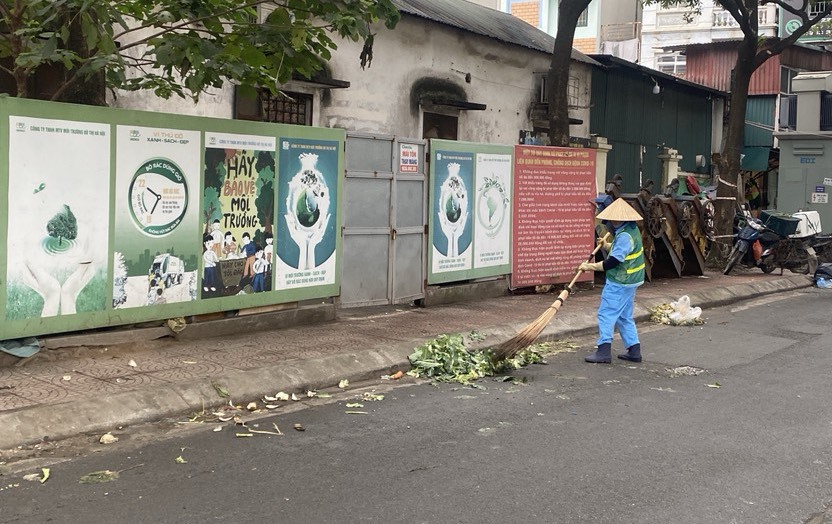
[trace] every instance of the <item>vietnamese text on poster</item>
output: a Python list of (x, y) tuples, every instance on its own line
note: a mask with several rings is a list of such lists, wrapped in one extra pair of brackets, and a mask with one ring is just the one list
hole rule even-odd
[[(596, 196), (595, 175), (595, 149), (563, 148), (515, 145), (514, 193), (515, 197), (513, 232), (513, 255), (511, 284), (513, 288), (528, 286), (569, 282), (575, 274), (575, 269), (594, 247), (594, 205), (591, 200)], [(581, 280), (591, 280), (592, 274), (585, 274)]]
[(60, 316), (105, 310), (109, 293), (107, 282), (108, 264), (110, 165), (110, 126), (105, 124), (16, 116), (8, 118), (9, 134), (8, 160), (9, 164), (6, 314), (7, 321)]
[(207, 298), (264, 292), (273, 289), (275, 198), (275, 137), (269, 137), (206, 132), (204, 158), (204, 184), (202, 206), (202, 226), (200, 238), (203, 246), (202, 265), (201, 298)]
[(113, 248), (113, 308), (157, 307), (166, 304), (196, 300), (197, 272), (202, 253), (200, 240), (192, 233), (199, 228), (199, 204), (201, 135), (198, 131), (118, 125), (116, 131), (115, 238)]
[(277, 290), (305, 288), (336, 283), (338, 266), (336, 248), (340, 232), (337, 228), (339, 141), (334, 141), (283, 137), (278, 139), (278, 165), (275, 272)]

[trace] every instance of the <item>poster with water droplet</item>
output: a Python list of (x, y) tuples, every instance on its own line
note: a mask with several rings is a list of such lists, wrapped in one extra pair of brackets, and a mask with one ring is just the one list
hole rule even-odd
[(16, 116), (9, 116), (9, 167), (6, 320), (17, 320), (59, 316), (104, 310), (107, 304), (107, 290), (110, 184), (110, 126), (106, 124)]

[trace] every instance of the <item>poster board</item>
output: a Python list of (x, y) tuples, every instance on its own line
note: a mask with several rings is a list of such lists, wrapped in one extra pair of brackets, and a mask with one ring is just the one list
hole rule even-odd
[[(0, 258), (0, 340), (34, 336), (335, 296), (339, 295), (342, 211), (340, 206), (345, 134), (343, 130), (153, 113), (0, 97), (0, 140), (6, 152), (0, 163), (0, 241), (6, 248)], [(237, 240), (233, 249), (225, 241), (226, 233)], [(253, 246), (244, 248), (243, 237)]]
[[(576, 267), (585, 260), (594, 247), (594, 205), (592, 201), (596, 195), (595, 166), (596, 150), (586, 148), (569, 148), (517, 145), (515, 149), (514, 184), (515, 202), (513, 228), (513, 252), (511, 282), (511, 288), (527, 287), (546, 284), (569, 283), (574, 276)], [(590, 281), (593, 277), (589, 272), (580, 276), (579, 281)]]
[(428, 284), (446, 283), (506, 274), (510, 271), (511, 247), (513, 146), (490, 145), (442, 140), (430, 140), (430, 153), (429, 216), (428, 223), (429, 239)]

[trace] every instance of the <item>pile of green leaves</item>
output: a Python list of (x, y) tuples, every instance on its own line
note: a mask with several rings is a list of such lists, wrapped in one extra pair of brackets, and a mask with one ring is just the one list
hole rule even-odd
[(492, 351), (487, 350), (470, 352), (465, 345), (463, 336), (458, 334), (444, 334), (416, 348), (409, 358), (412, 367), (408, 374), (412, 376), (432, 379), (441, 382), (451, 382), (468, 383), (486, 376), (491, 376), (534, 363), (543, 363), (544, 360), (539, 347), (531, 346), (517, 353), (515, 357), (494, 362)]

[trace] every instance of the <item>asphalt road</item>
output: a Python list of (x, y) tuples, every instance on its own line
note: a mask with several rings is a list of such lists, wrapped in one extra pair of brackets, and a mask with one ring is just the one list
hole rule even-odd
[[(275, 422), (284, 435), (235, 436), (246, 429), (233, 423), (163, 424), (113, 431), (122, 440), (104, 447), (95, 436), (58, 447), (27, 461), (9, 464), (0, 480), (0, 522), (133, 523), (249, 522), (346, 523), (358, 522), (407, 523), (773, 523), (829, 522), (821, 514), (832, 499), (832, 351), (830, 317), (832, 291), (811, 289), (704, 312), (707, 324), (695, 327), (641, 326), (645, 362), (637, 366), (618, 360), (611, 365), (586, 365), (582, 359), (593, 340), (581, 340), (582, 349), (550, 356), (548, 365), (536, 365), (514, 372), (514, 382), (479, 381), (481, 388), (386, 381), (339, 393), (332, 398), (297, 402), (266, 415), (242, 414), (250, 430), (273, 431)], [(80, 484), (79, 477), (98, 470), (120, 471), (119, 478), (108, 483)], [(44, 484), (20, 479), (48, 464), (51, 476)], [(384, 399), (346, 407), (365, 391), (384, 395)], [(702, 371), (697, 375), (679, 374), (672, 369), (690, 365)]]

